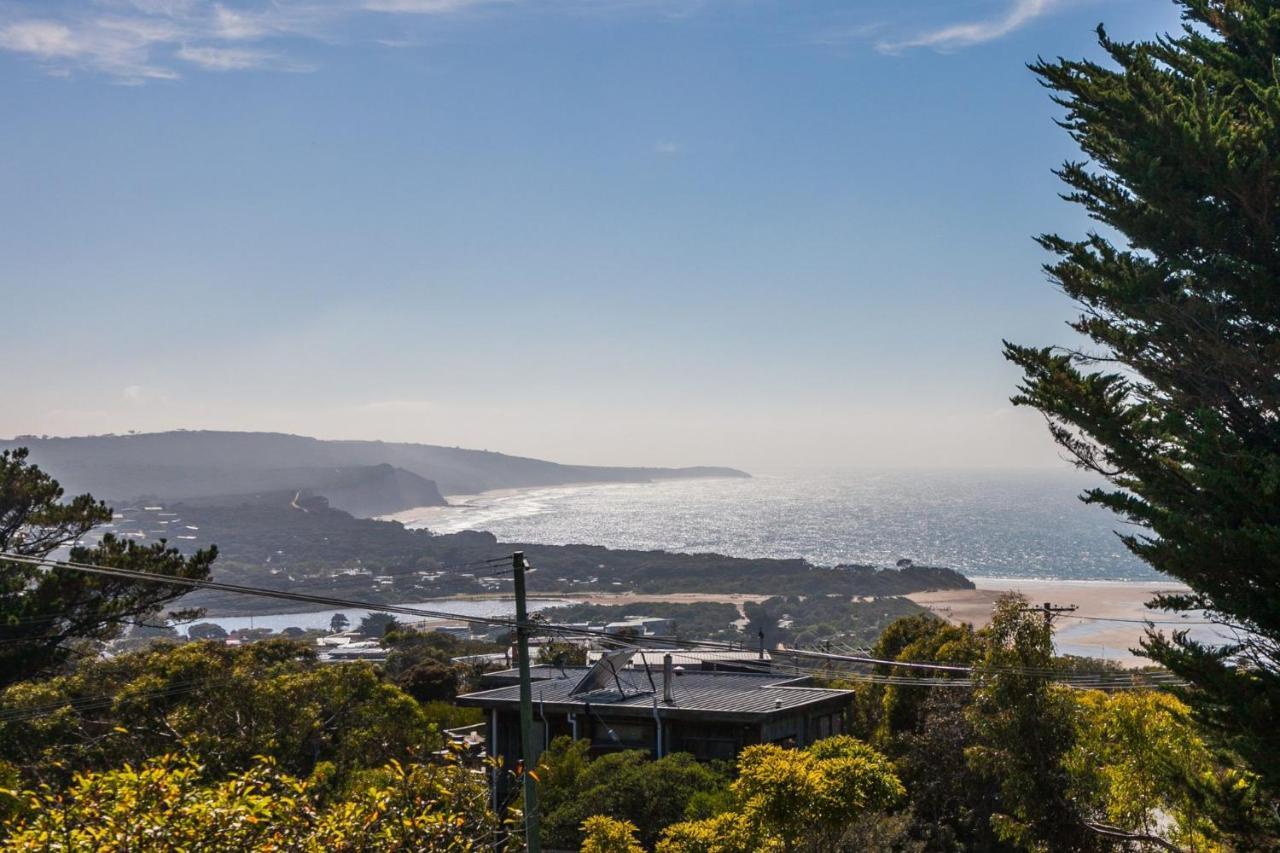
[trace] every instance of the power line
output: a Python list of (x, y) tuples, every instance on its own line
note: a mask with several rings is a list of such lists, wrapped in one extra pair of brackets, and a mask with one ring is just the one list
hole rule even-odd
[(1086, 620), (1139, 624), (1162, 625), (1205, 626), (1216, 625), (1226, 627), (1231, 627), (1229, 623), (1209, 620), (1158, 620), (1112, 617), (1107, 617), (1072, 614), (1058, 614), (1068, 618)]
[(63, 560), (10, 555), (0, 553), (0, 560), (52, 568), (61, 568), (137, 581), (263, 597), (320, 605), (337, 609), (361, 609), (379, 612), (397, 613), (431, 619), (474, 621), (514, 626), (513, 620), (474, 616), (398, 605), (367, 602), (213, 581), (152, 573), (114, 567), (108, 567)]

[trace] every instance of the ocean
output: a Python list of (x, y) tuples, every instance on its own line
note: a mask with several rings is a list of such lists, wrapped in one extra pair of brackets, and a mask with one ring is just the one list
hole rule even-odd
[(392, 516), (408, 525), (445, 533), (471, 529), (493, 532), (502, 541), (550, 544), (584, 543), (620, 548), (719, 553), (747, 557), (803, 558), (820, 565), (851, 563), (890, 566), (904, 558), (923, 564), (948, 566), (976, 578), (1151, 581), (1161, 578), (1126, 550), (1114, 531), (1133, 528), (1103, 509), (1082, 504), (1077, 495), (1097, 481), (1065, 466), (1062, 470), (1006, 471), (974, 470), (920, 471), (892, 470), (798, 471), (756, 474), (750, 479), (673, 480), (638, 484), (603, 484), (519, 490), (453, 498), (458, 507), (413, 510)]

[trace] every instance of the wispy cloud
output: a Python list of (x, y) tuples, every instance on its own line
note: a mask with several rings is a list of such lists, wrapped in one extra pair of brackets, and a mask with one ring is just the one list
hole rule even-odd
[(854, 43), (864, 43), (877, 33), (883, 31), (887, 25), (885, 21), (876, 21), (856, 25), (835, 27), (823, 30), (812, 36), (811, 40), (814, 44), (828, 46), (842, 46)]
[(24, 17), (10, 13), (7, 20), (0, 20), (0, 49), (22, 54), (40, 62), (51, 73), (65, 74), (74, 70), (98, 72), (128, 83), (177, 78), (183, 63), (214, 70), (242, 70), (262, 68), (297, 70), (298, 64), (285, 61), (275, 52), (238, 46), (270, 35), (291, 33), (297, 28), (279, 26), (290, 19), (273, 12), (270, 18), (252, 19), (214, 3), (185, 0), (102, 0), (95, 4), (63, 4), (52, 2), (41, 5), (45, 17)]
[(682, 145), (676, 142), (667, 140), (659, 140), (654, 143), (653, 149), (654, 153), (663, 156), (671, 157), (676, 156), (682, 153), (684, 149)]
[(480, 6), (514, 2), (516, 0), (364, 0), (363, 9), (370, 11), (407, 14), (444, 14), (460, 12)]
[(49, 19), (27, 19), (0, 26), (0, 49), (29, 55), (45, 63), (51, 72), (64, 73), (72, 67), (89, 68), (109, 74), (125, 82), (138, 82), (148, 79), (171, 79), (178, 76), (176, 72), (151, 60), (151, 48), (156, 42), (176, 39), (179, 35), (159, 22), (137, 19), (104, 17), (76, 25)]
[[(220, 0), (30, 0), (24, 3), (0, 3), (0, 50), (22, 54), (40, 63), (49, 73), (63, 76), (76, 71), (100, 72), (126, 84), (180, 77), (183, 70), (232, 71), (269, 70), (295, 72), (313, 70), (314, 65), (291, 56), (307, 41), (334, 41), (357, 16), (373, 19), (457, 16), (486, 9), (613, 10), (644, 8), (667, 15), (673, 7), (698, 8), (707, 0), (251, 0), (234, 4)], [(401, 45), (414, 43), (401, 34), (388, 40), (370, 37), (370, 43)]]
[(269, 51), (238, 47), (184, 46), (176, 51), (176, 57), (207, 70), (216, 71), (236, 71), (262, 68), (281, 71), (304, 72), (314, 70), (314, 66), (284, 57)]
[(930, 48), (941, 51), (955, 50), (992, 41), (1008, 35), (1065, 4), (1068, 0), (1014, 0), (1000, 16), (982, 20), (956, 23), (925, 31), (900, 40), (882, 40), (876, 43), (876, 49), (884, 53), (896, 53), (915, 48)]

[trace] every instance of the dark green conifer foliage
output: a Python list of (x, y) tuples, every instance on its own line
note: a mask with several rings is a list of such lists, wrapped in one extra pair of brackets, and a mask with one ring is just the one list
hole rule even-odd
[[(188, 591), (186, 587), (131, 581), (61, 569), (46, 569), (0, 559), (0, 688), (49, 672), (66, 661), (77, 645), (116, 638), (124, 628), (157, 614), (164, 606)], [(109, 507), (85, 494), (64, 503), (60, 484), (28, 461), (26, 449), (0, 452), (0, 551), (42, 558), (68, 545), (71, 560), (178, 577), (205, 579), (217, 549), (204, 549), (188, 558), (162, 543), (144, 545), (107, 535), (93, 548), (75, 545), (89, 530), (112, 519)]]
[(1058, 174), (1070, 189), (1066, 196), (1107, 227), (1078, 241), (1049, 234), (1038, 239), (1058, 259), (1045, 267), (1051, 279), (1081, 307), (1071, 326), (1089, 341), (1081, 349), (1031, 348), (1006, 343), (1006, 356), (1026, 372), (1014, 403), (1033, 406), (1045, 415), (1055, 438), (1083, 467), (1103, 475), (1111, 485), (1083, 496), (1146, 529), (1123, 536), (1126, 546), (1156, 569), (1191, 586), (1192, 595), (1159, 597), (1157, 606), (1176, 612), (1202, 608), (1235, 628), (1238, 641), (1211, 648), (1182, 634), (1148, 636), (1146, 654), (1191, 681), (1190, 703), (1276, 792), (1280, 792), (1280, 404), (1280, 4), (1259, 0), (1180, 0), (1185, 22), (1182, 32), (1147, 42), (1117, 43), (1098, 30), (1108, 61), (1040, 61), (1032, 68), (1067, 112), (1062, 122), (1088, 159), (1065, 164)]

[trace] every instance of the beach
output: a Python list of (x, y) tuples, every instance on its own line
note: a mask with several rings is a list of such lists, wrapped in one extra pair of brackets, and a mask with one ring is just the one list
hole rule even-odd
[(1001, 595), (1012, 592), (1022, 594), (1034, 608), (1050, 602), (1054, 607), (1075, 605), (1076, 611), (1054, 616), (1055, 645), (1059, 653), (1110, 659), (1127, 666), (1145, 665), (1147, 661), (1131, 653), (1146, 630), (1145, 620), (1157, 621), (1157, 628), (1167, 631), (1178, 630), (1181, 622), (1193, 636), (1215, 637), (1215, 627), (1196, 624), (1204, 620), (1200, 614), (1189, 614), (1182, 620), (1179, 615), (1148, 609), (1144, 604), (1160, 592), (1185, 592), (1186, 588), (1175, 583), (1161, 582), (1081, 581), (988, 578), (975, 577), (975, 589), (914, 593), (906, 597), (953, 623), (968, 623), (981, 627), (989, 622), (993, 605)]

